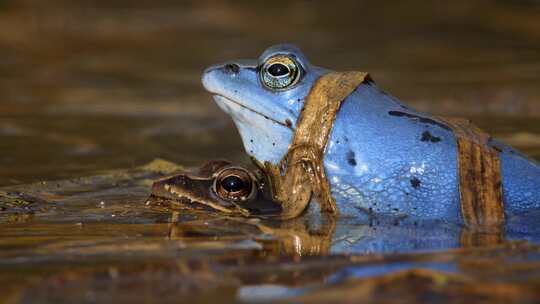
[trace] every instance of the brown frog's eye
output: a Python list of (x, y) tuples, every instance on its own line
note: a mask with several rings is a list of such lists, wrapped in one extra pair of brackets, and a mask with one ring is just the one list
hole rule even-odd
[(256, 189), (254, 177), (246, 170), (241, 168), (234, 167), (232, 168), (227, 168), (218, 173), (214, 183), (214, 192), (221, 198), (225, 200), (244, 201), (251, 197)]

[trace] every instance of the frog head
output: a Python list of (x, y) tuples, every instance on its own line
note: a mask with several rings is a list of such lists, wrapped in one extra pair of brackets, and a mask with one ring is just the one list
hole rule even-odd
[(292, 140), (297, 121), (303, 106), (304, 101), (312, 86), (319, 77), (327, 72), (327, 70), (311, 65), (303, 54), (297, 47), (287, 44), (280, 44), (269, 48), (256, 60), (240, 60), (213, 66), (205, 70), (202, 77), (204, 88), (214, 95), (214, 99), (220, 108), (231, 116), (239, 131), (248, 154), (260, 163), (269, 162), (276, 165), (285, 154)]
[(281, 213), (281, 206), (270, 199), (270, 194), (267, 183), (262, 174), (255, 170), (242, 166), (234, 165), (227, 161), (216, 160), (208, 162), (196, 170), (182, 172), (173, 176), (163, 178), (152, 183), (151, 198), (158, 198), (149, 200), (157, 204), (173, 208), (177, 206), (181, 208), (208, 209), (234, 215), (273, 217)]

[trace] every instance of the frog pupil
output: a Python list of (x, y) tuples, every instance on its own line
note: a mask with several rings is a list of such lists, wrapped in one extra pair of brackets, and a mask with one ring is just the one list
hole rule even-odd
[(289, 68), (286, 66), (280, 63), (276, 63), (274, 64), (273, 64), (268, 67), (268, 71), (272, 76), (276, 77), (283, 76), (289, 74)]
[(228, 192), (237, 192), (242, 190), (245, 188), (245, 184), (243, 180), (237, 176), (231, 175), (233, 176), (224, 177), (226, 178), (222, 179), (220, 183), (223, 188), (224, 189)]

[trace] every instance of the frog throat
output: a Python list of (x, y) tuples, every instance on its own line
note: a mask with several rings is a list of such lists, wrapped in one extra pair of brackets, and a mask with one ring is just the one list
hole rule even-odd
[[(304, 107), (298, 120), (293, 140), (286, 154), (277, 166), (269, 162), (264, 162), (264, 168), (269, 177), (273, 198), (282, 204), (282, 219), (297, 217), (305, 210), (311, 199), (312, 193), (316, 195), (317, 201), (321, 206), (321, 211), (337, 216), (338, 210), (324, 171), (323, 159), (324, 151), (338, 111), (342, 102), (365, 81), (370, 77), (365, 72), (331, 72), (320, 77), (314, 84), (305, 100)], [(499, 229), (504, 222), (504, 210), (502, 190), (500, 160), (497, 151), (488, 145), (490, 136), (467, 120), (448, 118), (438, 118), (439, 123), (450, 126), (456, 138), (458, 149), (458, 166), (461, 210), (464, 223), (470, 227), (492, 230)]]

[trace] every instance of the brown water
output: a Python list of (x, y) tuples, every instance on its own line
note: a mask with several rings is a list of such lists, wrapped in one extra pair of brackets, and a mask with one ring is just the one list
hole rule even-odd
[(7, 185), (55, 178), (86, 175), (97, 170), (139, 165), (158, 157), (189, 165), (195, 165), (209, 158), (224, 157), (233, 160), (244, 159), (241, 143), (229, 118), (219, 110), (199, 83), (202, 70), (212, 64), (236, 58), (256, 58), (266, 47), (279, 42), (292, 42), (300, 46), (314, 63), (337, 69), (358, 69), (369, 71), (381, 87), (422, 110), (449, 115), (481, 116), (482, 126), (540, 158), (540, 136), (538, 120), (540, 116), (540, 34), (539, 7), (528, 1), (492, 1), (416, 2), (381, 4), (365, 1), (316, 3), (305, 1), (291, 3), (283, 1), (270, 5), (248, 1), (199, 1), (181, 4), (171, 1), (138, 1), (136, 5), (127, 1), (29, 1), (3, 3), (0, 12), (0, 150), (0, 184)]
[[(150, 170), (127, 174), (119, 180), (73, 179), (117, 168), (134, 168), (158, 157), (191, 167), (211, 158), (225, 158), (235, 161), (246, 160), (240, 140), (229, 117), (221, 112), (200, 85), (201, 71), (209, 65), (235, 58), (255, 58), (270, 44), (289, 41), (300, 46), (315, 64), (342, 70), (355, 69), (369, 71), (380, 86), (416, 108), (433, 113), (471, 117), (480, 126), (539, 160), (540, 154), (540, 6), (534, 1), (420, 1), (396, 2), (352, 1), (275, 1), (271, 4), (252, 1), (197, 1), (192, 3), (172, 1), (26, 1), (0, 2), (0, 168), (1, 202), (11, 204), (5, 213), (0, 212), (0, 282), (6, 302), (157, 301), (174, 302), (180, 299), (212, 303), (216, 297), (230, 301), (299, 296), (298, 301), (318, 302), (340, 293), (341, 301), (360, 298), (375, 303), (422, 300), (453, 301), (464, 295), (469, 299), (535, 301), (539, 282), (538, 249), (529, 245), (503, 244), (490, 249), (458, 249), (438, 254), (387, 256), (328, 256), (328, 233), (317, 239), (299, 237), (263, 229), (259, 224), (230, 222), (196, 213), (174, 220), (169, 211), (149, 209), (144, 205), (150, 181), (164, 173)], [(385, 270), (411, 264), (429, 266), (425, 273), (405, 272), (376, 281), (338, 272), (350, 265), (382, 265)], [(34, 193), (30, 203), (10, 192), (17, 189)], [(391, 286), (401, 286), (407, 281), (420, 299), (407, 298), (412, 294)], [(304, 250), (316, 257), (298, 258), (298, 239), (304, 239)], [(20, 186), (14, 185), (68, 178), (59, 184)], [(330, 284), (337, 274), (346, 281)], [(302, 231), (297, 227), (284, 227), (285, 231)], [(321, 287), (325, 294), (309, 295)], [(440, 269), (454, 274), (441, 276)], [(494, 270), (485, 265), (502, 265)], [(474, 281), (477, 289), (467, 288)]]

